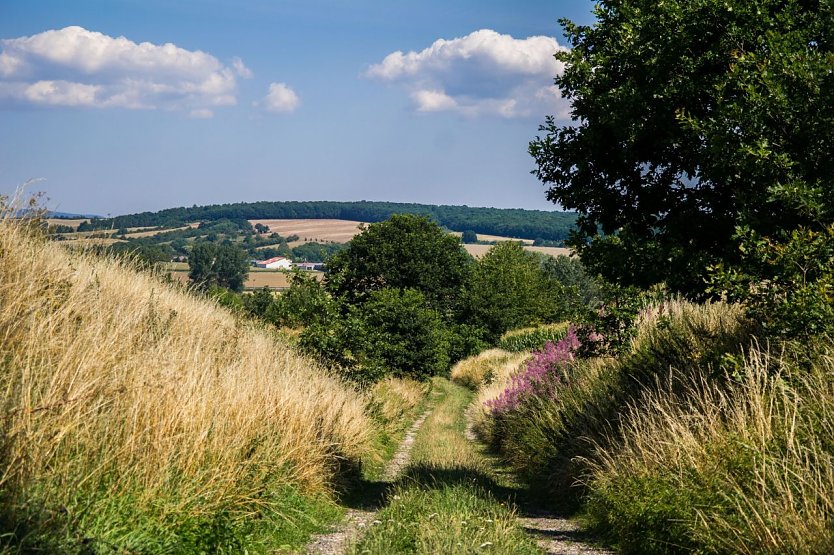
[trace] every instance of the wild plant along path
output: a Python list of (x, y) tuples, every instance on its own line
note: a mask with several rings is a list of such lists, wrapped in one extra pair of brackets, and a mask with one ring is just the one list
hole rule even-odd
[(540, 511), (523, 502), (524, 491), (499, 469), (494, 461), (473, 438), (464, 414), (473, 397), (470, 391), (447, 380), (435, 378), (428, 410), (412, 425), (395, 456), (386, 467), (383, 481), (370, 496), (385, 497), (387, 505), (381, 508), (351, 508), (340, 526), (330, 533), (318, 536), (308, 545), (307, 554), (348, 554), (394, 555), (398, 553), (436, 554), (477, 553), (510, 554), (576, 554), (599, 555), (612, 553), (584, 542), (585, 537), (573, 521)]

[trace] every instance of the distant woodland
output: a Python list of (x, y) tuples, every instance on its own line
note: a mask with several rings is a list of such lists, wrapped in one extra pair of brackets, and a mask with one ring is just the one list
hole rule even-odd
[(473, 231), (477, 233), (546, 241), (561, 245), (574, 227), (576, 217), (575, 213), (516, 209), (480, 208), (475, 207), (365, 201), (351, 202), (325, 201), (294, 201), (272, 202), (262, 202), (184, 207), (105, 218), (93, 219), (84, 226), (85, 230), (130, 228), (135, 227), (176, 227), (188, 222), (248, 219), (345, 219), (372, 223), (384, 221), (394, 214), (410, 214), (425, 215), (443, 227), (453, 231)]

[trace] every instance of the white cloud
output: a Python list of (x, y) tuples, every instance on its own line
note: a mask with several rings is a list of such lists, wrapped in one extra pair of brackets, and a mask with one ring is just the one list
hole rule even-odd
[(240, 77), (249, 79), (253, 77), (253, 73), (250, 69), (246, 67), (241, 58), (235, 56), (232, 61), (232, 65), (235, 71)]
[(296, 93), (288, 86), (284, 83), (270, 83), (268, 94), (257, 104), (267, 111), (274, 113), (290, 113), (296, 110), (300, 104), (300, 99)]
[(553, 84), (553, 78), (564, 70), (564, 65), (553, 58), (556, 51), (565, 50), (553, 37), (537, 36), (519, 39), (483, 28), (464, 37), (450, 40), (440, 39), (422, 51), (394, 52), (367, 69), (364, 75), (369, 78), (405, 86), (408, 90), (417, 110), (425, 112), (452, 111), (471, 116), (491, 114), (509, 118), (533, 115), (555, 114), (561, 117), (567, 116), (567, 108)]
[(181, 110), (204, 117), (211, 112), (211, 108), (236, 104), (236, 76), (251, 77), (252, 73), (239, 58), (233, 58), (231, 67), (226, 66), (213, 56), (204, 52), (187, 50), (170, 43), (159, 45), (146, 42), (136, 43), (124, 37), (114, 37), (74, 26), (56, 30), (50, 30), (32, 36), (0, 40), (0, 103), (60, 106), (80, 106), (101, 108), (156, 109)]

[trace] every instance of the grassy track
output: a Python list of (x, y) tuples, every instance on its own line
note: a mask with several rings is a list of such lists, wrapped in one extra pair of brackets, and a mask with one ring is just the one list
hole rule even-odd
[(378, 513), (376, 523), (350, 551), (355, 554), (412, 553), (481, 553), (512, 554), (541, 553), (532, 541), (519, 529), (514, 513), (506, 501), (514, 491), (500, 483), (489, 462), (465, 436), (464, 411), (473, 398), (471, 392), (444, 379), (435, 378), (432, 393), (436, 407), (417, 435), (410, 464), (402, 478), (389, 495), (390, 504)]

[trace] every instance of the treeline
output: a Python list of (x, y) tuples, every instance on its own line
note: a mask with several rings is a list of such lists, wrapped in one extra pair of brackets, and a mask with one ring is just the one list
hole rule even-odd
[(100, 229), (113, 229), (137, 227), (173, 227), (196, 221), (210, 221), (222, 219), (343, 219), (374, 223), (386, 220), (393, 214), (412, 214), (426, 216), (440, 225), (453, 231), (473, 231), (477, 233), (528, 239), (537, 239), (562, 243), (574, 227), (576, 217), (575, 213), (517, 209), (482, 208), (477, 207), (367, 201), (348, 202), (330, 201), (286, 201), (274, 202), (263, 201), (251, 203), (241, 203), (173, 208), (159, 211), (96, 219), (82, 225), (81, 231)]

